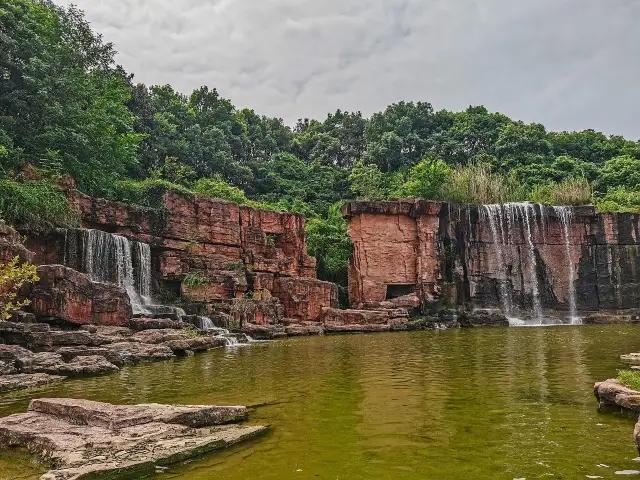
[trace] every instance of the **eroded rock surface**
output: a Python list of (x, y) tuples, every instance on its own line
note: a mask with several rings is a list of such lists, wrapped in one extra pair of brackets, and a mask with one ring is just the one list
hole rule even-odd
[(41, 480), (77, 480), (97, 476), (120, 477), (143, 476), (154, 472), (156, 467), (181, 461), (252, 438), (267, 430), (264, 426), (241, 426), (230, 424), (248, 418), (246, 407), (176, 406), (156, 404), (125, 406), (75, 399), (36, 399), (31, 402), (27, 413), (17, 414), (0, 419), (0, 447), (25, 447), (52, 465), (52, 470), (42, 476)]

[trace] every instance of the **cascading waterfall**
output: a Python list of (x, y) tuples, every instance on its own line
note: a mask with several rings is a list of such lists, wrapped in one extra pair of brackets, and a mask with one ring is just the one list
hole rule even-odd
[[(248, 335), (231, 333), (228, 329), (217, 327), (209, 317), (203, 316), (198, 316), (197, 318), (200, 330), (208, 333), (214, 336), (223, 338), (227, 347), (232, 347), (246, 345), (253, 341)], [(243, 338), (243, 342), (239, 341), (239, 337)]]
[(65, 238), (65, 264), (79, 271), (86, 273), (94, 281), (115, 283), (125, 288), (131, 300), (134, 314), (146, 314), (150, 312), (143, 307), (151, 303), (151, 256), (149, 244), (133, 242), (124, 237), (93, 229), (67, 230)]
[(504, 280), (500, 279), (499, 282), (500, 298), (505, 316), (510, 317), (512, 313), (512, 301), (510, 291), (507, 284), (508, 278), (504, 253), (505, 237), (502, 219), (502, 207), (499, 205), (484, 205), (483, 208), (489, 223), (493, 239), (494, 252), (505, 276)]
[(572, 210), (570, 207), (562, 206), (558, 206), (553, 209), (562, 223), (566, 252), (569, 264), (568, 282), (569, 286), (569, 306), (571, 322), (572, 324), (581, 322), (580, 321), (577, 314), (577, 306), (576, 293), (574, 284), (575, 276), (573, 259), (571, 254), (570, 237), (570, 231), (572, 220)]
[(533, 204), (525, 203), (506, 204), (506, 207), (515, 209), (514, 219), (520, 216), (522, 222), (524, 235), (528, 245), (530, 269), (530, 276), (532, 292), (532, 298), (535, 320), (541, 323), (543, 319), (542, 306), (540, 295), (540, 290), (537, 273), (537, 259), (533, 235), (533, 222), (535, 222), (535, 208)]

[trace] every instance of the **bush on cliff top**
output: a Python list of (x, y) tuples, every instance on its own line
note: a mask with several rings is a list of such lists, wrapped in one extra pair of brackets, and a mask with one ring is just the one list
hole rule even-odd
[(618, 188), (610, 191), (603, 197), (596, 200), (596, 205), (599, 211), (606, 212), (617, 212), (640, 213), (640, 190), (631, 190), (624, 188)]
[(45, 180), (40, 181), (22, 182), (6, 179), (0, 179), (0, 217), (10, 224), (24, 227), (34, 230), (45, 230), (55, 227), (73, 227), (79, 224), (78, 214), (70, 207), (67, 197), (53, 184)]
[(536, 185), (529, 196), (529, 199), (539, 203), (554, 205), (584, 205), (592, 202), (593, 194), (593, 190), (591, 185), (585, 178), (570, 178), (558, 183), (555, 182), (542, 185)]

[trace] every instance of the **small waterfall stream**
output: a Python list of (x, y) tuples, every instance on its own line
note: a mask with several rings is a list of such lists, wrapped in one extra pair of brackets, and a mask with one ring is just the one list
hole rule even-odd
[(510, 290), (508, 284), (508, 275), (504, 252), (505, 238), (502, 220), (502, 206), (494, 204), (492, 205), (484, 205), (483, 208), (487, 219), (489, 223), (492, 234), (494, 252), (504, 275), (504, 279), (498, 279), (500, 294), (500, 298), (504, 314), (508, 317), (512, 316), (512, 302)]
[(542, 306), (540, 295), (540, 289), (537, 272), (538, 267), (537, 258), (533, 234), (533, 224), (536, 220), (535, 213), (535, 208), (533, 204), (525, 203), (515, 203), (505, 205), (510, 208), (515, 208), (516, 213), (519, 213), (522, 220), (523, 230), (528, 246), (530, 269), (530, 277), (532, 292), (532, 301), (535, 320), (542, 323), (543, 319)]
[(205, 316), (197, 316), (198, 326), (200, 330), (212, 335), (224, 338), (227, 347), (233, 347), (247, 345), (255, 341), (248, 335), (244, 334), (235, 334), (226, 329), (216, 326), (210, 318)]
[(570, 236), (570, 231), (573, 214), (570, 207), (562, 206), (557, 206), (553, 208), (562, 223), (566, 252), (569, 265), (568, 279), (569, 289), (569, 306), (571, 323), (581, 323), (577, 313), (577, 306), (576, 293), (574, 284), (575, 278), (575, 267), (571, 253)]

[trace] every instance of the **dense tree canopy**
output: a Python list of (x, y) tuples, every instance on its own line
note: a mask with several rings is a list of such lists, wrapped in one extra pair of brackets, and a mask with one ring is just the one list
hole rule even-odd
[[(607, 210), (640, 211), (640, 143), (590, 130), (579, 132), (548, 132), (542, 124), (519, 122), (476, 105), (461, 112), (437, 111), (428, 102), (398, 102), (366, 119), (360, 112), (335, 111), (322, 120), (301, 119), (292, 127), (248, 109), (239, 109), (215, 89), (204, 86), (186, 96), (168, 85), (148, 86), (139, 83), (114, 62), (115, 50), (92, 30), (79, 9), (59, 7), (47, 0), (0, 0), (0, 197), (5, 192), (27, 192), (30, 187), (19, 186), (22, 166), (33, 164), (46, 179), (70, 173), (84, 192), (122, 200), (147, 202), (159, 188), (177, 188), (251, 204), (302, 212), (317, 220), (310, 222), (313, 249), (320, 255), (322, 274), (333, 279), (344, 271), (344, 244), (334, 249), (325, 240), (347, 235), (334, 204), (351, 198), (376, 199), (403, 196), (424, 196), (462, 201), (546, 200), (560, 202), (594, 201)], [(12, 218), (36, 218), (8, 197), (0, 199), (0, 213), (7, 217), (11, 205)], [(34, 206), (33, 211), (45, 211), (44, 205)], [(40, 183), (36, 191), (47, 190)]]

